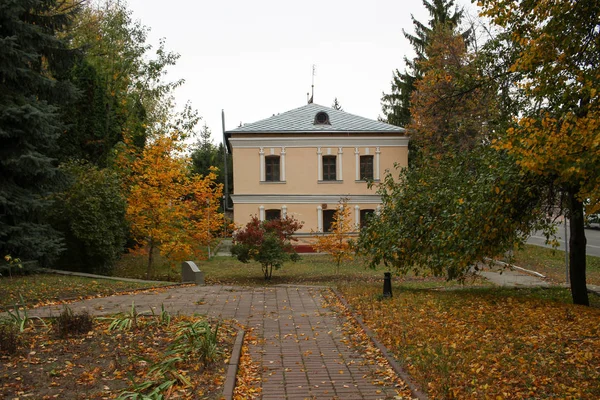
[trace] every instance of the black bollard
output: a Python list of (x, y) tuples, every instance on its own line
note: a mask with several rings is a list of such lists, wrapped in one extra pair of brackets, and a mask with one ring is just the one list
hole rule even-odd
[(391, 299), (392, 295), (391, 278), (391, 274), (390, 272), (386, 272), (385, 271), (384, 276), (383, 296), (385, 298), (390, 297)]

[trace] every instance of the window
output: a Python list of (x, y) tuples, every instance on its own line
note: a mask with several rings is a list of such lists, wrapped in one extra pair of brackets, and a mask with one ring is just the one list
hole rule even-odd
[(371, 155), (362, 155), (364, 156), (360, 156), (360, 180), (372, 180), (373, 178), (373, 156)]
[(276, 182), (280, 181), (280, 157), (275, 155), (265, 156), (265, 181)]
[(322, 211), (323, 219), (323, 232), (331, 232), (334, 219), (335, 211), (337, 210), (324, 210)]
[(268, 221), (274, 220), (281, 219), (281, 210), (279, 209), (270, 209), (265, 211), (265, 219)]
[(360, 227), (361, 229), (367, 226), (371, 217), (372, 217), (374, 213), (374, 209), (365, 209), (360, 211)]
[(336, 156), (332, 155), (327, 155), (322, 157), (323, 171), (323, 181), (336, 181)]
[(330, 125), (329, 118), (328, 114), (325, 112), (320, 112), (316, 114), (315, 118), (314, 125)]

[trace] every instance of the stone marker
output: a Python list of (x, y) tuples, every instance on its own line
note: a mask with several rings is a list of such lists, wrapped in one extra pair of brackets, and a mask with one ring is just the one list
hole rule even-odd
[(198, 285), (204, 285), (204, 272), (200, 271), (196, 264), (192, 261), (184, 261), (181, 266), (182, 268), (182, 282), (186, 283), (187, 282), (192, 282)]

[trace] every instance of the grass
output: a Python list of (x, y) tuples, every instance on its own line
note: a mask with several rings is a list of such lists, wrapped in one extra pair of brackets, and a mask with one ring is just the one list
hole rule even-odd
[[(335, 286), (346, 283), (383, 282), (383, 273), (388, 270), (382, 267), (375, 270), (368, 268), (365, 260), (359, 259), (344, 262), (340, 268), (340, 272), (336, 274), (336, 265), (328, 255), (303, 254), (298, 262), (287, 262), (278, 270), (274, 270), (272, 280), (265, 282), (259, 262), (252, 262), (245, 264), (232, 257), (222, 256), (213, 257), (211, 260), (195, 261), (200, 270), (205, 273), (205, 280), (207, 284), (221, 284), (255, 286), (282, 284), (297, 284)], [(146, 259), (142, 256), (129, 254), (124, 256), (114, 269), (114, 276), (146, 279)], [(178, 282), (182, 279), (179, 265), (173, 266), (156, 252), (155, 261), (150, 279)], [(393, 278), (399, 282), (405, 282), (414, 287), (430, 288), (441, 287), (451, 287), (461, 285), (456, 282), (447, 282), (442, 278), (426, 277), (409, 274), (406, 276)]]
[(456, 291), (430, 291), (394, 288), (394, 298), (381, 300), (376, 294), (379, 288), (373, 285), (345, 285), (340, 288), (347, 300), (431, 398), (565, 398), (594, 399), (600, 397), (600, 369), (596, 366), (600, 355), (600, 309), (569, 304), (569, 292), (564, 289), (523, 289), (475, 288)]
[(120, 292), (151, 287), (148, 283), (140, 283), (87, 278), (74, 276), (50, 274), (32, 274), (0, 278), (0, 284), (3, 294), (0, 300), (0, 308), (6, 309), (13, 306), (21, 301), (20, 295), (26, 304), (42, 304), (55, 301), (93, 296), (107, 296)]
[[(564, 251), (556, 250), (533, 245), (525, 245), (523, 249), (515, 251), (512, 263), (517, 266), (536, 271), (544, 275), (551, 281), (555, 283), (565, 283), (565, 256)], [(600, 285), (600, 257), (587, 256), (586, 263), (586, 275), (588, 284)]]

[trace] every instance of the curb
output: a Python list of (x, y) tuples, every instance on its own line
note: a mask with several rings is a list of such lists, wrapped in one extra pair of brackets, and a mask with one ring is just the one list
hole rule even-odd
[[(150, 284), (161, 283), (169, 283), (162, 286), (151, 286), (135, 289), (128, 289), (118, 290), (113, 293), (100, 296), (92, 295), (81, 297), (76, 297), (52, 299), (48, 300), (57, 303), (54, 305), (69, 304), (73, 302), (87, 300), (95, 298), (101, 298), (121, 295), (134, 294), (139, 291), (145, 291), (157, 289), (167, 289), (190, 285), (190, 283), (182, 282), (183, 283), (178, 283), (158, 281), (138, 281), (142, 283), (146, 282)], [(37, 300), (33, 300), (27, 302), (8, 305), (4, 305), (0, 304), (0, 313), (23, 306), (27, 307), (33, 310), (35, 308), (48, 306), (49, 304), (41, 302)]]
[(421, 400), (428, 400), (427, 396), (412, 380), (412, 379), (405, 370), (401, 367), (393, 356), (385, 346), (377, 340), (371, 329), (367, 327), (360, 317), (355, 313), (353, 309), (348, 303), (343, 296), (337, 289), (333, 288), (331, 289), (345, 307), (349, 310), (352, 316), (358, 323), (373, 343), (381, 352), (397, 375), (404, 381), (410, 390), (414, 398)]
[(86, 273), (71, 271), (67, 271), (43, 268), (38, 269), (44, 272), (51, 273), (62, 275), (78, 276), (90, 278), (101, 279), (130, 282), (143, 283), (148, 283), (155, 284), (159, 283), (164, 284), (173, 284), (178, 282), (156, 281), (130, 278), (111, 276), (101, 275)]
[(236, 377), (240, 359), (245, 334), (245, 330), (239, 329), (237, 334), (235, 343), (233, 347), (228, 369), (224, 386), (223, 391), (223, 397), (227, 400), (233, 400), (234, 391), (236, 384)]

